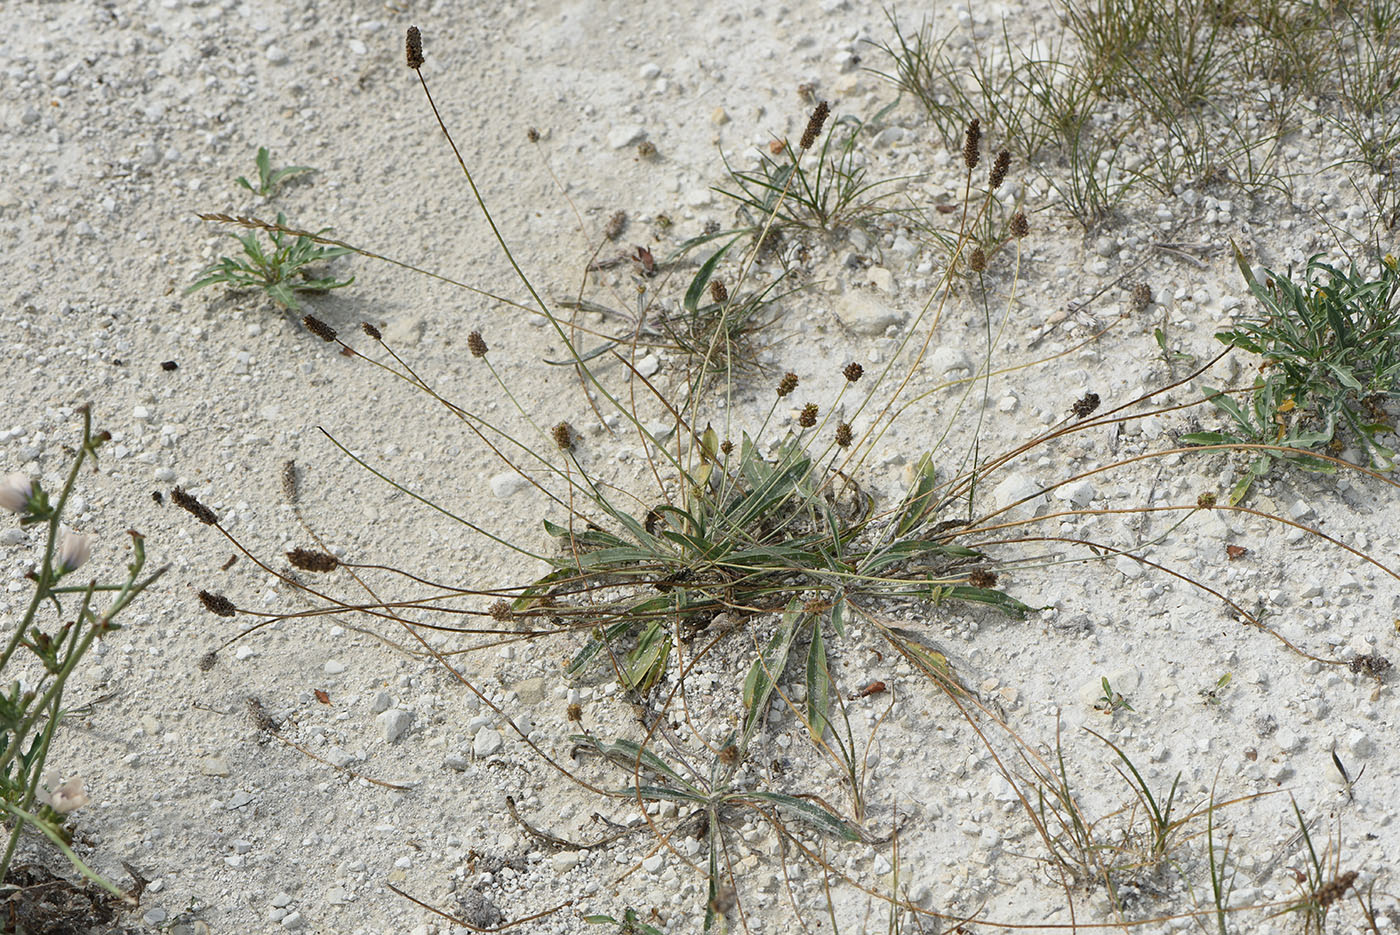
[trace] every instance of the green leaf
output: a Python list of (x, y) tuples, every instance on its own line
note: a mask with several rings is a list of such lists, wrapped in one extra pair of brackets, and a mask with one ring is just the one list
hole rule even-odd
[(867, 839), (858, 827), (811, 801), (806, 799), (780, 793), (763, 791), (751, 791), (740, 794), (735, 794), (734, 798), (757, 800), (770, 803), (791, 816), (803, 821), (817, 829), (849, 841), (863, 841)]
[(823, 640), (820, 620), (816, 619), (813, 624), (806, 665), (806, 684), (807, 690), (806, 703), (809, 731), (815, 744), (820, 742), (829, 725), (830, 696), (832, 687), (828, 667), (828, 662)]
[(915, 468), (916, 478), (909, 492), (906, 496), (899, 520), (896, 527), (898, 535), (904, 535), (921, 521), (926, 512), (933, 507), (933, 497), (936, 485), (936, 469), (930, 453), (924, 453)]
[(703, 797), (703, 793), (652, 752), (633, 741), (621, 739), (607, 741), (588, 735), (570, 735), (568, 740), (578, 746), (591, 749), (615, 764), (633, 772), (639, 765), (657, 775), (665, 777), (691, 793)]
[(740, 239), (736, 236), (722, 246), (703, 263), (692, 280), (684, 296), (683, 305), (686, 311), (695, 314), (698, 310), (699, 304), (718, 265), (729, 250)]
[(761, 724), (777, 680), (781, 678), (786, 668), (790, 651), (798, 625), (803, 617), (801, 600), (794, 598), (789, 603), (779, 625), (762, 652), (752, 665), (743, 685), (743, 704), (746, 710), (744, 724), (742, 748), (747, 748), (748, 742)]
[(654, 622), (648, 625), (639, 638), (638, 644), (628, 655), (622, 667), (622, 680), (626, 688), (646, 693), (659, 681), (665, 671), (671, 647), (671, 633), (661, 622)]

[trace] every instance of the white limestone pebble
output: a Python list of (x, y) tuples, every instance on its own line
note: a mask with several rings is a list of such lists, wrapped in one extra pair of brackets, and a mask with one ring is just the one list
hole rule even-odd
[(389, 743), (396, 743), (403, 738), (411, 726), (413, 719), (412, 712), (397, 708), (391, 708), (378, 715), (377, 720), (382, 736)]

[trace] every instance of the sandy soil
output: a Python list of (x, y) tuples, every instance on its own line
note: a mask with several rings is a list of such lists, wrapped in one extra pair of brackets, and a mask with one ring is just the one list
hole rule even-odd
[[(492, 712), (430, 659), (396, 650), (361, 627), (404, 641), (403, 634), (349, 615), (279, 622), (227, 649), (209, 672), (196, 663), (255, 618), (214, 618), (195, 599), (206, 588), (257, 612), (309, 607), (240, 551), (283, 567), (283, 550), (315, 544), (281, 494), (282, 465), (297, 462), (304, 522), (347, 560), (388, 563), (470, 589), (510, 586), (542, 571), (387, 486), (337, 451), (326, 432), (397, 481), (505, 538), (541, 548), (548, 503), (534, 491), (492, 492), (502, 464), (424, 395), (321, 342), (260, 294), (183, 291), (203, 266), (236, 245), (197, 211), (276, 214), (512, 298), (523, 297), (401, 57), (404, 27), (423, 28), (432, 90), (518, 259), (547, 297), (587, 293), (617, 308), (636, 303), (630, 263), (585, 278), (586, 264), (646, 245), (658, 256), (733, 212), (709, 187), (723, 179), (719, 149), (747, 167), (754, 147), (803, 129), (808, 83), (840, 113), (872, 117), (896, 92), (867, 70), (890, 29), (879, 9), (863, 3), (431, 3), (115, 3), (7, 3), (0, 87), (0, 292), (6, 351), (0, 471), (30, 471), (55, 486), (84, 401), (114, 438), (99, 472), (82, 480), (72, 524), (99, 537), (93, 562), (120, 569), (128, 527), (143, 532), (154, 561), (174, 566), (74, 680), (73, 703), (105, 698), (61, 732), (51, 763), (85, 779), (93, 803), (76, 815), (82, 854), (116, 880), (125, 859), (152, 880), (138, 913), (155, 930), (445, 933), (450, 925), (387, 887), (452, 911), (489, 902), (511, 921), (577, 899), (521, 932), (593, 932), (580, 913), (637, 911), (669, 933), (699, 931), (705, 880), (647, 832), (589, 851), (555, 851), (522, 830), (505, 809), (575, 841), (600, 837), (594, 811), (627, 825), (637, 810), (591, 796), (544, 765)], [(1364, 887), (1400, 857), (1395, 816), (1397, 706), (1389, 683), (1301, 657), (1180, 580), (1124, 558), (1003, 570), (1003, 586), (1040, 611), (1024, 622), (950, 606), (899, 617), (937, 637), (968, 682), (1031, 747), (1063, 742), (1088, 807), (1105, 814), (1132, 800), (1108, 749), (1079, 727), (1108, 732), (1161, 792), (1180, 771), (1182, 808), (1270, 792), (1225, 812), (1239, 904), (1296, 898), (1300, 853), (1289, 795)], [(1116, 406), (1172, 380), (1151, 334), (1165, 319), (1186, 352), (1215, 354), (1214, 326), (1251, 301), (1228, 249), (1232, 237), (1259, 263), (1279, 268), (1334, 245), (1317, 212), (1346, 224), (1349, 205), (1321, 170), (1335, 142), (1310, 132), (1289, 143), (1303, 179), (1293, 200), (1143, 200), (1130, 222), (1085, 237), (1033, 180), (1011, 177), (1033, 220), (1014, 296), (1009, 251), (996, 258), (987, 287), (1006, 326), (998, 363), (1026, 364), (1072, 348), (1127, 309), (1130, 283), (1150, 282), (1155, 305), (1086, 347), (992, 380), (980, 450), (1003, 450), (1060, 421), (1087, 391)], [(900, 821), (900, 890), (924, 909), (1034, 925), (1069, 924), (1072, 912), (1022, 808), (957, 709), (868, 633), (853, 633), (838, 658), (845, 690), (882, 679), (891, 692), (849, 701), (858, 737), (877, 730), (866, 761), (867, 827), (882, 835)], [(625, 488), (650, 482), (636, 438), (601, 430), (572, 372), (540, 363), (564, 352), (540, 319), (409, 272), (356, 257), (335, 262), (357, 281), (306, 306), (368, 352), (358, 322), (373, 321), (414, 368), (462, 407), (510, 419), (510, 404), (466, 352), (466, 332), (479, 328), (526, 411), (579, 428), (581, 459)], [(1068, 517), (1039, 533), (1093, 538), (1188, 574), (1268, 616), (1271, 630), (1326, 660), (1394, 651), (1400, 586), (1380, 568), (1281, 524), (1215, 512), (1176, 528), (1162, 516)], [(848, 360), (883, 367), (935, 286), (943, 255), (894, 225), (809, 241), (809, 291), (788, 300), (764, 362), (802, 376), (801, 398), (830, 406)], [(566, 704), (579, 700), (599, 737), (628, 731), (631, 716), (599, 680), (571, 689), (558, 673), (577, 641), (497, 645), (462, 659), (463, 672), (555, 756), (568, 759)], [(1400, 562), (1394, 489), (1362, 479), (1276, 472), (1250, 504), (1318, 529), (1392, 567)], [(1039, 511), (1186, 502), (1226, 486), (1243, 461), (1221, 454), (1150, 459), (1045, 494)], [(1003, 497), (1172, 443), (1216, 416), (1198, 408), (1074, 436), (1012, 467)], [(864, 147), (876, 176), (919, 174), (910, 198), (956, 202), (960, 167), (907, 100)], [(732, 930), (795, 931), (774, 836), (752, 820), (734, 829), (745, 913)], [(878, 496), (895, 496), (962, 396), (959, 388), (936, 391), (877, 444), (859, 479)], [(951, 301), (915, 392), (963, 374), (986, 346), (972, 286)], [(804, 752), (801, 725), (785, 725), (755, 775), (850, 806), (834, 771)], [(13, 626), (37, 543), (24, 535), (5, 539), (0, 619)], [(264, 200), (233, 186), (263, 144), (277, 164), (318, 168)], [(890, 846), (833, 847), (833, 866), (872, 887), (889, 887)], [(240, 548), (152, 495), (179, 483), (217, 511)], [(848, 885), (836, 896), (843, 931), (885, 930), (882, 906)], [(1174, 879), (1130, 893), (1134, 912), (1151, 915), (1191, 908), (1193, 897)], [(740, 383), (726, 412), (752, 426), (772, 400), (770, 376)], [(745, 646), (716, 660), (705, 698), (733, 709)], [(1075, 893), (1077, 920), (1114, 918), (1101, 890)], [(974, 433), (973, 395), (944, 450), (952, 465)], [(1094, 709), (1104, 675), (1135, 709), (1108, 717)], [(676, 394), (684, 360), (661, 352), (656, 382)], [(1057, 28), (1048, 5), (1016, 18), (1019, 31)], [(386, 575), (369, 579), (390, 600), (422, 591)], [(805, 911), (822, 899), (818, 875), (794, 881)], [(251, 696), (282, 726), (275, 737), (247, 717)], [(311, 759), (278, 736), (361, 776), (409, 787), (389, 790)], [(616, 211), (630, 219), (616, 243), (601, 234)], [(1244, 357), (1215, 371), (1220, 385), (1254, 364)], [(1200, 841), (1180, 857), (1200, 885)], [(621, 777), (584, 762), (579, 773), (612, 785)], [(1347, 791), (1332, 753), (1364, 778)], [(1252, 930), (1292, 930), (1302, 922), (1287, 915)], [(1202, 697), (1228, 671), (1218, 705)], [(1200, 244), (1183, 255), (1153, 244)], [(1064, 555), (1044, 543), (1021, 555)]]

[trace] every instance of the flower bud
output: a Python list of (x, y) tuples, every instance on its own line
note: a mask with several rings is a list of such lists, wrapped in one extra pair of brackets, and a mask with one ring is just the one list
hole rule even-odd
[(89, 536), (68, 531), (64, 531), (59, 547), (56, 570), (59, 575), (63, 575), (75, 570), (88, 561), (91, 553), (91, 540)]
[(28, 475), (21, 473), (11, 473), (0, 484), (0, 507), (14, 513), (26, 512), (33, 492), (32, 482)]
[(82, 778), (74, 776), (39, 795), (40, 800), (60, 814), (66, 814), (80, 808), (88, 803), (89, 799), (83, 788)]

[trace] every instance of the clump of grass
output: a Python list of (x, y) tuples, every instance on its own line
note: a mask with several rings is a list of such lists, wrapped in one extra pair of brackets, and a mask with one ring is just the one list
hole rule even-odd
[(1353, 264), (1345, 272), (1313, 256), (1299, 279), (1267, 271), (1262, 283), (1236, 250), (1238, 266), (1263, 312), (1247, 318), (1236, 328), (1216, 335), (1224, 344), (1260, 355), (1264, 361), (1244, 406), (1217, 390), (1207, 390), (1209, 399), (1232, 423), (1226, 431), (1191, 433), (1182, 440), (1200, 444), (1240, 443), (1277, 446), (1288, 451), (1261, 451), (1231, 492), (1231, 503), (1241, 502), (1254, 479), (1265, 474), (1276, 456), (1309, 470), (1334, 472), (1336, 462), (1303, 454), (1315, 450), (1338, 455), (1344, 439), (1360, 444), (1369, 463), (1380, 471), (1392, 468), (1396, 452), (1376, 437), (1395, 430), (1382, 405), (1400, 395), (1400, 275), (1395, 259), (1387, 255), (1374, 276), (1365, 276)]
[[(243, 257), (224, 256), (201, 272), (198, 279), (184, 291), (188, 294), (213, 284), (223, 284), (235, 289), (257, 288), (284, 308), (297, 313), (301, 307), (296, 293), (323, 293), (350, 285), (355, 278), (340, 280), (332, 276), (315, 276), (306, 268), (312, 264), (325, 261), (353, 252), (344, 247), (323, 245), (307, 235), (292, 235), (274, 228), (266, 233), (271, 248), (265, 247), (255, 231), (231, 235), (242, 245)], [(277, 228), (286, 227), (286, 218), (280, 211), (277, 216)], [(317, 232), (323, 235), (328, 228)]]
[[(83, 431), (63, 486), (53, 501), (38, 480), (12, 473), (0, 485), (0, 507), (18, 515), (21, 526), (37, 525), (45, 534), (40, 560), (29, 576), (34, 590), (22, 615), (0, 652), (0, 675), (10, 686), (0, 694), (0, 810), (11, 830), (0, 863), (0, 882), (5, 882), (22, 833), (27, 829), (50, 840), (82, 875), (124, 901), (129, 897), (86, 865), (71, 849), (71, 833), (65, 826), (70, 814), (88, 802), (81, 778), (70, 774), (64, 781), (47, 767), (56, 733), (65, 713), (64, 690), (95, 641), (120, 628), (114, 618), (166, 571), (165, 566), (142, 578), (145, 556), (143, 536), (131, 530), (133, 555), (125, 581), (74, 583), (73, 575), (89, 561), (91, 538), (66, 528), (62, 521), (83, 464), (96, 458), (109, 433), (93, 431), (89, 406), (81, 410)], [(104, 610), (93, 605), (100, 593), (112, 597)], [(51, 605), (55, 621), (43, 622)]]
[[(1151, 542), (1113, 548), (1063, 531), (1066, 518), (1108, 513), (1085, 508), (1022, 518), (1016, 508), (1080, 477), (1070, 477), (993, 509), (984, 492), (1008, 466), (1077, 434), (1169, 410), (1150, 408), (1155, 397), (1201, 374), (1114, 406), (1092, 393), (1064, 402), (1065, 420), (1006, 452), (984, 455), (975, 436), (955, 434), (959, 412), (980, 386), (985, 413), (998, 331), (990, 298), (980, 296), (987, 351), (978, 373), (914, 392), (910, 388), (953, 296), (953, 262), (885, 365), (870, 372), (846, 364), (828, 378), (840, 388), (826, 398), (808, 395), (808, 377), (791, 372), (774, 382), (770, 404), (748, 420), (713, 405), (710, 383), (694, 378), (674, 387), (635, 380), (629, 347), (618, 344), (584, 352), (574, 333), (523, 271), (459, 152), (467, 184), (537, 313), (557, 335), (593, 402), (638, 439), (653, 486), (627, 490), (589, 455), (586, 434), (523, 406), (479, 332), (467, 338), (473, 364), (510, 405), (482, 412), (449, 400), (369, 326), (364, 351), (312, 318), (306, 323), (347, 357), (376, 367), (424, 394), (537, 489), (547, 504), (552, 549), (531, 548), (434, 504), (331, 440), (366, 470), (525, 560), (545, 562), (548, 572), (498, 588), (439, 586), (430, 575), (300, 552), (293, 561), (330, 575), (314, 592), (288, 574), (263, 566), (316, 601), (300, 619), (354, 611), (401, 628), (404, 637), (497, 715), (544, 765), (611, 804), (639, 806), (661, 849), (686, 832), (705, 844), (683, 862), (706, 879), (703, 929), (712, 932), (742, 918), (754, 886), (734, 868), (740, 853), (765, 847), (762, 835), (729, 833), (738, 818), (773, 831), (770, 857), (820, 868), (824, 884), (843, 877), (826, 858), (825, 845), (871, 848), (880, 842), (866, 827), (870, 751), (884, 714), (860, 738), (849, 708), (893, 692), (835, 665), (853, 658), (855, 625), (957, 712), (1015, 792), (1072, 904), (1077, 886), (1105, 882), (1109, 890), (1166, 864), (1189, 837), (1187, 825), (1219, 807), (1179, 815), (1176, 782), (1161, 796), (1116, 746), (1135, 803), (1106, 823), (1086, 819), (1058, 741), (1053, 765), (974, 692), (944, 646), (907, 618), (937, 619), (949, 603), (988, 605), (1016, 618), (1027, 613), (1001, 561), (1027, 542), (1082, 549), (1084, 557), (1123, 556), (1194, 585), (1304, 657), (1339, 666), (1290, 643), (1225, 595), (1140, 554)], [(623, 771), (622, 788), (560, 757), (469, 678), (448, 652), (424, 637), (420, 609), (434, 612), (433, 630), (480, 638), (480, 648), (504, 639), (570, 641), (567, 679), (610, 679), (620, 687), (630, 728), (573, 734), (574, 754), (603, 760), (605, 777)], [(918, 456), (903, 492), (881, 503), (861, 483), (868, 462), (899, 417), (948, 389), (963, 394), (947, 409), (944, 433)], [(690, 283), (698, 308), (706, 293), (724, 315), (741, 289), (798, 179), (791, 171), (754, 221), (755, 237), (731, 247), (744, 257), (722, 291), (711, 288), (720, 259)], [(998, 157), (985, 186), (972, 187), (981, 161), (980, 123), (964, 125), (965, 198), (951, 254), (972, 258), (976, 227), (1007, 171)], [(790, 727), (807, 735), (806, 763), (834, 768), (844, 789), (814, 792), (809, 775), (758, 768), (775, 759), (772, 737)], [(358, 576), (368, 567), (399, 576), (425, 592), (406, 600), (384, 599)], [(1029, 222), (1020, 210), (1007, 223), (1013, 297)], [(406, 57), (429, 98), (420, 35), (410, 31)], [(1197, 502), (1143, 507), (1141, 513), (1219, 509), (1212, 495)], [(958, 917), (904, 903), (891, 885), (891, 907), (940, 920)], [(370, 601), (333, 597), (336, 581), (366, 587)], [(181, 505), (225, 535), (215, 516), (185, 496)], [(655, 801), (687, 810), (655, 821), (644, 806)], [(625, 393), (594, 360), (622, 363)], [(1088, 472), (1110, 471), (1171, 452), (1152, 452)], [(1016, 755), (1031, 774), (1019, 779), (1005, 765)], [(586, 724), (581, 703), (567, 709), (570, 724)], [(249, 632), (292, 614), (266, 613)], [(695, 699), (702, 677), (712, 704)], [(211, 600), (205, 606), (217, 614), (233, 604)], [(713, 341), (702, 356), (701, 373), (716, 352)], [(444, 625), (440, 613), (461, 617), (461, 626)], [(794, 158), (817, 142), (812, 132)]]
[(269, 150), (265, 147), (259, 147), (255, 160), (257, 171), (257, 182), (256, 186), (244, 176), (236, 177), (235, 182), (252, 193), (267, 197), (272, 196), (283, 183), (297, 177), (318, 171), (314, 168), (303, 166), (289, 166), (272, 170)]

